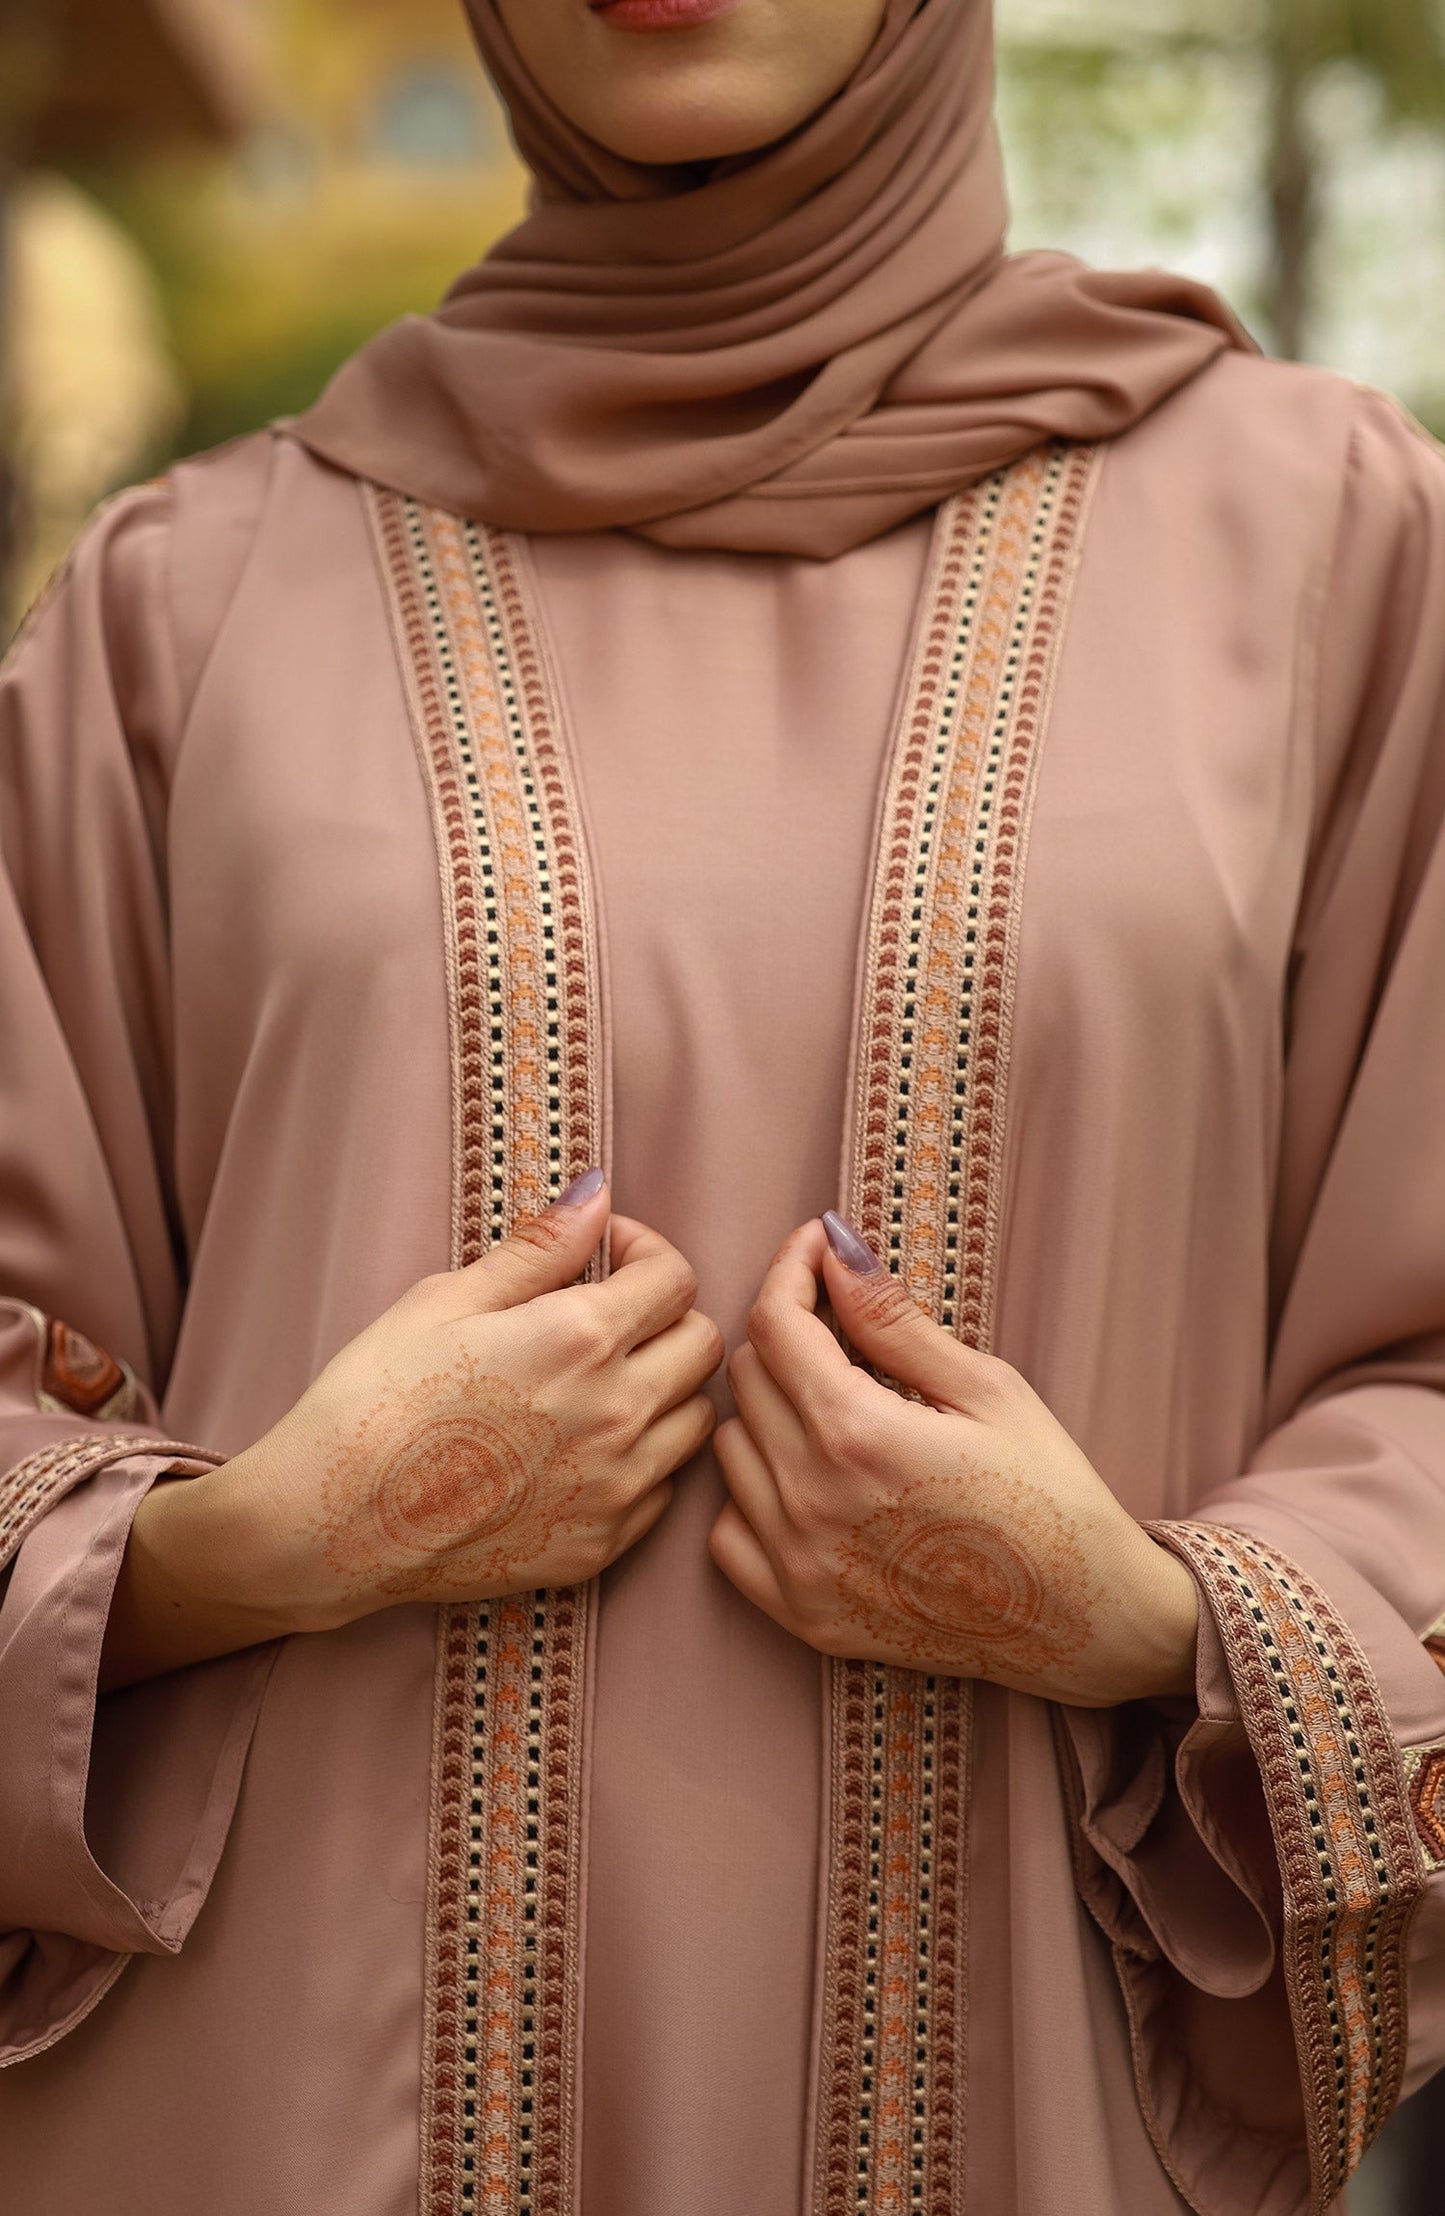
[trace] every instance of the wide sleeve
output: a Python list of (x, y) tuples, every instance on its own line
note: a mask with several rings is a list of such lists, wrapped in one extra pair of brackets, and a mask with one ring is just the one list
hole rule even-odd
[(134, 1953), (176, 1951), (202, 1902), (224, 1841), (273, 1648), (257, 1650), (97, 1700), (98, 1670), (109, 1605), (136, 1505), (159, 1476), (192, 1474), (220, 1460), (201, 1443), (167, 1438), (156, 1417), (184, 1302), (184, 1256), (170, 1175), (172, 1129), (164, 817), (182, 703), (167, 615), (171, 509), (164, 486), (124, 495), (94, 522), (0, 668), (0, 1748), (0, 2060), (15, 2060), (51, 2044), (92, 2007)]
[(1445, 1347), (1445, 457), (1383, 396), (1361, 394), (1316, 660), (1319, 787), (1293, 956), (1272, 1254), (1273, 1320), (1266, 1432), (1247, 1470), (1185, 1520), (1151, 1527), (1195, 1575), (1203, 1604), (1197, 1704), (1160, 1704), (1154, 1715), (1060, 1722), (1075, 1805), (1080, 1890), (1110, 1937), (1130, 2012), (1141, 2101), (1162, 2158), (1192, 2207), (1209, 2216), (1297, 2216), (1330, 2208), (1397, 2101), (1445, 2063)]

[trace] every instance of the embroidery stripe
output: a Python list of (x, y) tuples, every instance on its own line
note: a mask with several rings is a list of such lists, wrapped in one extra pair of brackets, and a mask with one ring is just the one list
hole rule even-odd
[[(964, 494), (941, 513), (927, 604), (888, 780), (864, 960), (859, 1045), (844, 1189), (857, 1224), (930, 1312), (974, 1345), (991, 1340), (1010, 1028), (1023, 867), (1036, 774), (1071, 579), (1097, 463), (1095, 450), (1051, 446)], [(814, 2216), (956, 2216), (963, 2206), (966, 1902), (964, 1888), (971, 1691), (966, 1681), (842, 1662), (832, 1672), (833, 1779), (813, 2193)]]
[(1440, 1668), (1445, 1672), (1445, 1617), (1430, 1626), (1423, 1636), (1423, 1643), (1433, 1659)]
[(32, 1453), (0, 1474), (0, 1567), (8, 1562), (43, 1515), (74, 1486), (111, 1463), (137, 1455), (158, 1456), (213, 1465), (219, 1457), (200, 1447), (144, 1433), (90, 1433), (61, 1439)]
[[(453, 1266), (463, 1267), (602, 1156), (600, 1002), (595, 926), (572, 775), (561, 740), (553, 691), (509, 538), (375, 488), (368, 496), (434, 819), (441, 870), (453, 1065)], [(575, 2205), (583, 1692), (591, 1628), (592, 1590), (581, 1588), (441, 1611), (435, 1703), (422, 2128), (422, 2216), (569, 2216)]]
[(1167, 1523), (1150, 1527), (1188, 1561), (1202, 1581), (1226, 1649), (1242, 1717), (1264, 1781), (1284, 1889), (1285, 1973), (1307, 2099), (1315, 2209), (1331, 2207), (1398, 2098), (1405, 2061), (1404, 1945), (1409, 1919), (1424, 1883), (1424, 1867), (1404, 1768), (1369, 1664), (1328, 1600), (1300, 1571), (1247, 1534), (1205, 1524)]
[(1445, 1869), (1445, 1745), (1437, 1744), (1412, 1749), (1405, 1755), (1405, 1771), (1413, 1820), (1427, 1870), (1433, 1873)]

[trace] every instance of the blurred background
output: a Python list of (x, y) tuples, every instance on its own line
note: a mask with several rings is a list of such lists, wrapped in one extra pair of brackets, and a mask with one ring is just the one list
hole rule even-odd
[[(458, 0), (0, 0), (0, 638), (107, 490), (309, 402), (333, 365), (382, 321), (427, 304), (520, 211), (521, 191), (502, 120), (469, 49)], [(1003, 125), (1013, 182), (1016, 244), (1060, 243), (1104, 263), (1167, 262), (1223, 286), (1267, 346), (1319, 359), (1396, 390), (1432, 427), (1445, 432), (1445, 0), (999, 0)]]
[[(309, 402), (334, 365), (373, 329), (408, 308), (423, 308), (521, 212), (521, 185), (498, 109), (470, 52), (457, 0), (0, 0), (0, 640), (97, 501), (119, 486)], [(1013, 185), (1015, 245), (1058, 244), (1113, 266), (1163, 261), (1221, 286), (1270, 349), (1321, 361), (1393, 390), (1436, 431), (1445, 434), (1445, 0), (999, 0), (1002, 123)], [(1445, 2103), (1429, 2093), (1404, 2109), (1350, 2200), (1354, 2216), (1445, 2216)]]
[[(90, 508), (110, 489), (308, 402), (334, 365), (374, 327), (410, 307), (425, 307), (521, 208), (521, 190), (502, 120), (469, 49), (458, 0), (0, 0), (0, 636), (26, 604)], [(1223, 286), (1265, 343), (1392, 387), (1434, 428), (1445, 430), (1445, 0), (999, 0), (1003, 128), (1010, 160), (1017, 244), (1060, 243), (1107, 264), (1165, 261)]]

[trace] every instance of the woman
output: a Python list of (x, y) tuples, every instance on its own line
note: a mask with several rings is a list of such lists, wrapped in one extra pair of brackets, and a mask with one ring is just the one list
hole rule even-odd
[[(478, 37), (537, 181), (534, 212), (443, 305), (364, 348), (310, 414), (127, 494), (94, 524), (4, 673), (6, 1111), (0, 1121), (9, 1581), (0, 1628), (4, 2200), (19, 2209), (675, 2216), (1325, 2210), (1398, 2097), (1445, 2056), (1445, 1688), (1429, 1644), (1445, 1617), (1445, 1026), (1441, 1017), (1445, 468), (1388, 402), (1320, 373), (1265, 364), (1198, 287), (1002, 255), (987, 6), (970, 0), (471, 0)], [(735, 1410), (706, 1446), (723, 1345)]]

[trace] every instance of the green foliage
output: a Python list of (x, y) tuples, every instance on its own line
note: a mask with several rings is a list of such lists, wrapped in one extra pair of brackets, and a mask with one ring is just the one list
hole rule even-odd
[[(1087, 0), (998, 0), (1004, 114), (1015, 170), (1034, 202), (1034, 236), (1052, 221), (1074, 237), (1097, 234), (1099, 212), (1109, 210), (1105, 234), (1130, 231), (1117, 217), (1127, 189), (1138, 194), (1139, 229), (1168, 251), (1187, 241), (1213, 259), (1229, 226), (1253, 228), (1259, 240), (1250, 272), (1236, 267), (1230, 283), (1248, 310), (1262, 309), (1278, 344), (1293, 354), (1311, 344), (1335, 250), (1330, 187), (1348, 159), (1323, 120), (1340, 85), (1366, 85), (1374, 96), (1380, 152), (1399, 126), (1422, 127), (1445, 145), (1445, 0)], [(1197, 198), (1202, 173), (1214, 195), (1206, 209)], [(1233, 175), (1222, 174), (1222, 150), (1233, 154)]]
[(1366, 72), (1380, 89), (1393, 118), (1434, 120), (1445, 116), (1445, 31), (1435, 0), (1269, 0), (1264, 35), (1277, 52), (1308, 74), (1332, 63), (1350, 63)]

